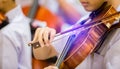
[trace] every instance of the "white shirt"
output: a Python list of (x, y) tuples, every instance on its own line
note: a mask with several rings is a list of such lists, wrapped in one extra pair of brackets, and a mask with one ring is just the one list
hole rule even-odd
[(0, 30), (0, 42), (3, 42), (0, 45), (0, 50), (1, 48), (0, 53), (1, 53), (0, 58), (0, 69), (30, 69), (32, 68), (31, 57), (31, 47), (30, 47), (27, 45), (30, 40), (31, 42), (31, 36), (29, 22), (30, 24), (30, 20), (26, 17), (24, 16), (20, 6), (17, 6), (17, 7), (8, 12), (6, 15), (9, 19), (10, 24), (7, 25), (7, 26)]

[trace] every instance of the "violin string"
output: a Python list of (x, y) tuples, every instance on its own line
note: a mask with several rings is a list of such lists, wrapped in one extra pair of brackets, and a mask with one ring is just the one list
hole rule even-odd
[[(97, 23), (93, 25), (80, 30), (79, 28), (80, 32), (81, 32), (88, 29), (101, 24), (104, 22), (100, 22), (98, 23)], [(52, 41), (53, 42), (54, 42), (63, 38), (69, 35), (73, 34), (74, 31), (78, 31), (76, 30), (72, 31), (71, 30), (71, 34), (69, 31), (69, 34), (67, 34), (59, 38)], [(55, 37), (57, 37), (56, 35)], [(63, 34), (62, 33), (62, 35), (63, 35)]]
[[(113, 18), (116, 16), (109, 18), (105, 19), (102, 23), (102, 21), (95, 24), (91, 26), (85, 27), (87, 28), (83, 27), (85, 28), (82, 27), (77, 29), (80, 30), (82, 32), (83, 31), (96, 26), (100, 25), (100, 24), (108, 22), (116, 18)], [(53, 42), (57, 41), (63, 38), (72, 34), (73, 34), (74, 31), (76, 31), (78, 30), (74, 30), (68, 33), (70, 34), (65, 33), (67, 34), (66, 35), (58, 33), (58, 35), (57, 33), (55, 37), (62, 35), (65, 35), (61, 37), (52, 41)], [(116, 19), (120, 19), (120, 14), (119, 17)]]

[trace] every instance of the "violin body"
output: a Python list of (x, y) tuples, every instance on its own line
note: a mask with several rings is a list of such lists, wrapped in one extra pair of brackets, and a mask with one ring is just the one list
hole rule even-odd
[(46, 67), (50, 65), (47, 61), (39, 60), (38, 60), (33, 57), (32, 60), (32, 69), (44, 69), (42, 68)]
[[(89, 54), (93, 52), (93, 50), (98, 46), (96, 45), (100, 42), (106, 31), (108, 31), (110, 27), (106, 25), (108, 24), (107, 23), (103, 23), (101, 24), (100, 24), (84, 31), (80, 32), (77, 37), (73, 43), (71, 48), (68, 53), (65, 59), (62, 64), (61, 63), (60, 69), (76, 69), (74, 68), (78, 66), (76, 65), (79, 65)], [(103, 18), (115, 13), (116, 13), (116, 11), (113, 7), (109, 6), (107, 7), (109, 8), (107, 8), (103, 11), (97, 16), (94, 18), (93, 19), (91, 22), (93, 22), (99, 19), (99, 18)], [(114, 21), (115, 20), (112, 20), (108, 22), (111, 26)]]

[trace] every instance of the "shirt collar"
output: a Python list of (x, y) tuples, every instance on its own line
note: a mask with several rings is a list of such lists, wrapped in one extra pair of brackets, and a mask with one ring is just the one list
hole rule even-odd
[(16, 16), (22, 16), (20, 15), (24, 16), (24, 14), (23, 13), (20, 5), (18, 5), (18, 6), (11, 10), (5, 14), (8, 18), (10, 23), (16, 18), (18, 17)]

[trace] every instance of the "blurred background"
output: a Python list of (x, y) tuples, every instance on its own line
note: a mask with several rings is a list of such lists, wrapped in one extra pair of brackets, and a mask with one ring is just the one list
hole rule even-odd
[[(79, 0), (16, 0), (17, 4), (23, 5), (22, 6), (22, 8), (25, 15), (33, 18), (37, 20), (44, 21), (48, 24), (45, 24), (50, 27), (54, 28), (58, 31), (56, 32), (59, 32), (66, 29), (68, 27), (74, 24), (85, 15), (89, 13), (85, 11), (79, 2)], [(30, 11), (31, 11), (34, 10), (35, 12), (35, 14), (30, 16), (29, 15)]]

